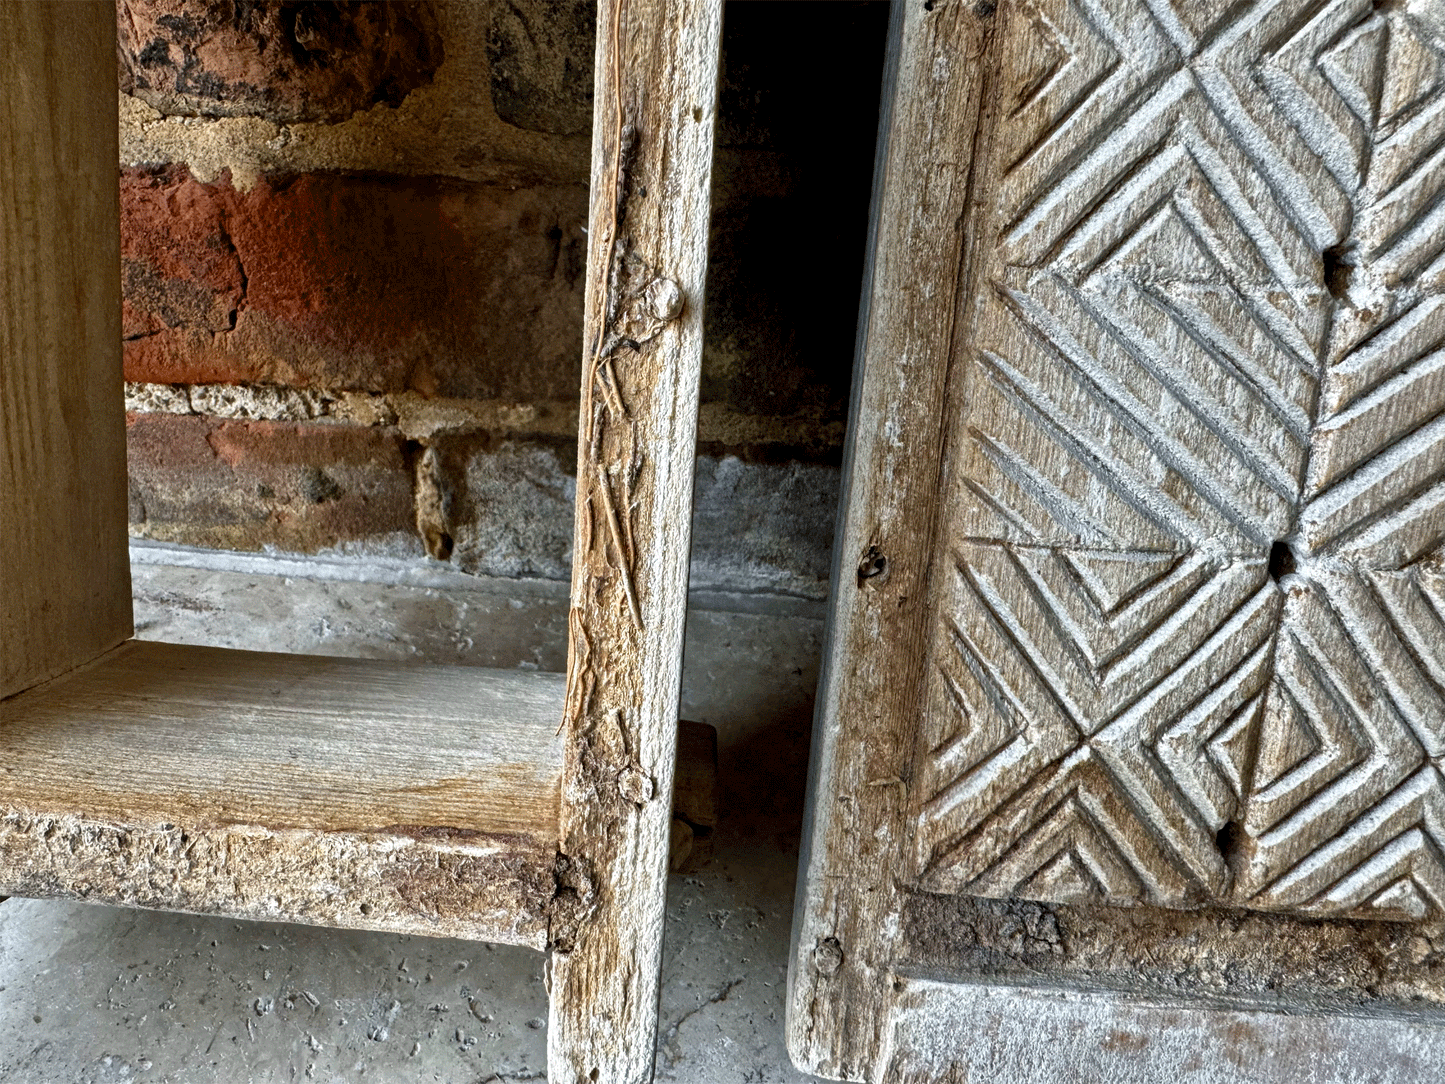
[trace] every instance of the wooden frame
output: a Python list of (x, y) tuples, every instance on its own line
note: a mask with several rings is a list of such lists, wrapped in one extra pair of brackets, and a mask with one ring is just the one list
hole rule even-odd
[(0, 895), (63, 896), (116, 904), (494, 940), (549, 952), (549, 1080), (622, 1084), (651, 1079), (677, 735), (721, 0), (616, 0), (599, 5), (591, 228), (569, 675), (563, 676), (251, 653), (131, 642), (120, 355), (115, 93), (113, 7), (107, 3), (6, 3), (0, 25), (0, 63), (8, 80), (0, 121), (0, 425), (0, 563), (5, 579), (0, 625)]
[[(1347, 1079), (1422, 1080), (1445, 1054), (1445, 993), (1426, 964), (1384, 950), (1393, 936), (1438, 937), (1445, 926), (1445, 596), (1441, 349), (1445, 25), (1406, 6), (1264, 0), (1231, 6), (1083, 0), (962, 4), (895, 5), (847, 467), (790, 966), (788, 1049), (802, 1070), (857, 1081), (1159, 1079), (1199, 1070), (1202, 1079)], [(1327, 952), (1349, 963), (1327, 983), (1310, 966)], [(1240, 1033), (1289, 1061), (1235, 1054)], [(1369, 1022), (1324, 1015), (1343, 1001)]]

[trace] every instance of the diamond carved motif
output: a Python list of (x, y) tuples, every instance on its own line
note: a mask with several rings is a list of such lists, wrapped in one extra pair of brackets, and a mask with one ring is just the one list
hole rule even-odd
[(954, 377), (934, 594), (931, 663), (914, 769), (914, 875), (925, 891), (1187, 908), (1210, 905), (1406, 920), (1445, 916), (1445, 16), (1427, 4), (1286, 0), (1250, 3), (1149, 0), (1043, 0), (1001, 14), (1002, 47), (1024, 58), (996, 93), (1002, 112), (984, 132), (979, 182), (995, 195), (972, 235), (979, 268), (964, 317), (971, 336)]

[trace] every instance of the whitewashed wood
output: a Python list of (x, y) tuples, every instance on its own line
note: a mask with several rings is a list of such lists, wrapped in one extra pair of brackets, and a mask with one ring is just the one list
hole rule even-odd
[[(1214, 905), (1440, 924), (1445, 921), (1445, 613), (1439, 572), (1445, 529), (1445, 458), (1441, 454), (1444, 238), (1445, 28), (1431, 7), (1346, 0), (1167, 5), (1135, 0), (905, 5), (882, 176), (830, 652), (822, 697), (790, 996), (790, 1047), (801, 1068), (857, 1080), (877, 1075), (896, 977), (899, 918), (943, 894), (1179, 909)], [(1147, 959), (1147, 936), (1125, 950)]]
[(481, 939), (544, 947), (552, 895), (564, 747), (555, 725), (564, 694), (561, 675), (248, 652), (132, 641), (87, 667), (0, 704), (0, 893), (73, 897), (130, 905)]
[(684, 622), (721, 13), (720, 0), (607, 0), (598, 6), (592, 185), (567, 709), (568, 756), (563, 795), (561, 852), (571, 864), (554, 911), (550, 973), (549, 1079), (558, 1084), (631, 1084), (651, 1078), (658, 997)]
[(0, 698), (62, 673), (116, 645), (131, 633), (120, 343), (116, 85), (100, 75), (115, 68), (114, 6), (106, 3), (12, 2), (0, 4), (0, 71), (5, 72), (0, 104), (0, 457)]
[(962, 985), (907, 978), (900, 985), (879, 1081), (889, 1084), (968, 1084), (981, 1078), (1000, 1084), (1071, 1084), (1095, 1080), (1118, 1084), (1149, 1084), (1179, 1079), (1195, 1084), (1291, 1084), (1304, 1080), (1326, 1084), (1430, 1084), (1445, 1061), (1445, 1028), (1409, 1019), (1270, 1012), (1234, 1006), (1211, 1006), (1185, 1010), (1153, 1000), (1116, 994), (1005, 985)]
[(1419, 611), (1439, 588), (1430, 560), (1445, 538), (1445, 461), (1436, 432), (1445, 403), (1438, 307), (1445, 297), (1438, 205), (1445, 190), (1434, 133), (1445, 131), (1445, 34), (1407, 9), (1270, 0), (1173, 21), (1138, 0), (1109, 0), (1099, 12), (1054, 0), (1035, 19), (1011, 7), (997, 15), (996, 92), (1010, 112), (983, 128), (980, 285), (966, 300), (970, 348), (954, 365), (928, 688), (915, 763), (916, 877), (927, 890), (1184, 907), (1220, 902), (1259, 908), (1412, 920), (1445, 915), (1444, 639), (1392, 612), (1373, 583)]

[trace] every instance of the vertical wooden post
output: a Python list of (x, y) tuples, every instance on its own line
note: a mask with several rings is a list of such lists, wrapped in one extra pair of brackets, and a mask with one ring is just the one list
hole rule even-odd
[(568, 695), (565, 718), (570, 737), (562, 806), (560, 884), (551, 932), (549, 1078), (555, 1084), (630, 1084), (652, 1078), (687, 579), (722, 0), (607, 0), (599, 5), (589, 250)]
[(130, 636), (132, 629), (126, 526), (125, 452), (121, 362), (117, 165), (118, 151), (114, 8), (111, 3), (0, 2), (0, 371), (0, 680), (2, 698), (85, 663)]

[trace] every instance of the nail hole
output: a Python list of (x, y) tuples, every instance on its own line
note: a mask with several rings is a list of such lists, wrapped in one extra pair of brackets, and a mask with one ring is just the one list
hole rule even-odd
[(876, 545), (871, 545), (864, 554), (859, 563), (857, 570), (858, 581), (860, 586), (867, 580), (881, 577), (887, 572), (888, 564), (887, 559)]
[(1275, 542), (1271, 548), (1268, 564), (1268, 571), (1270, 576), (1275, 582), (1279, 582), (1283, 577), (1295, 572), (1297, 567), (1293, 552), (1287, 543), (1281, 540)]
[(430, 557), (438, 561), (448, 561), (453, 553), (454, 545), (454, 539), (449, 533), (429, 525), (424, 530), (423, 537), (424, 545)]
[(1325, 287), (1333, 299), (1339, 300), (1345, 297), (1348, 292), (1354, 265), (1350, 263), (1344, 244), (1339, 244), (1325, 249), (1322, 254), (1322, 275)]
[(991, 0), (980, 0), (975, 4), (974, 11), (976, 15), (982, 18), (986, 18), (991, 16), (996, 12), (997, 4)]
[(1243, 834), (1242, 829), (1238, 822), (1232, 820), (1225, 823), (1216, 834), (1215, 841), (1216, 847), (1221, 856), (1228, 860), (1237, 852), (1243, 840)]

